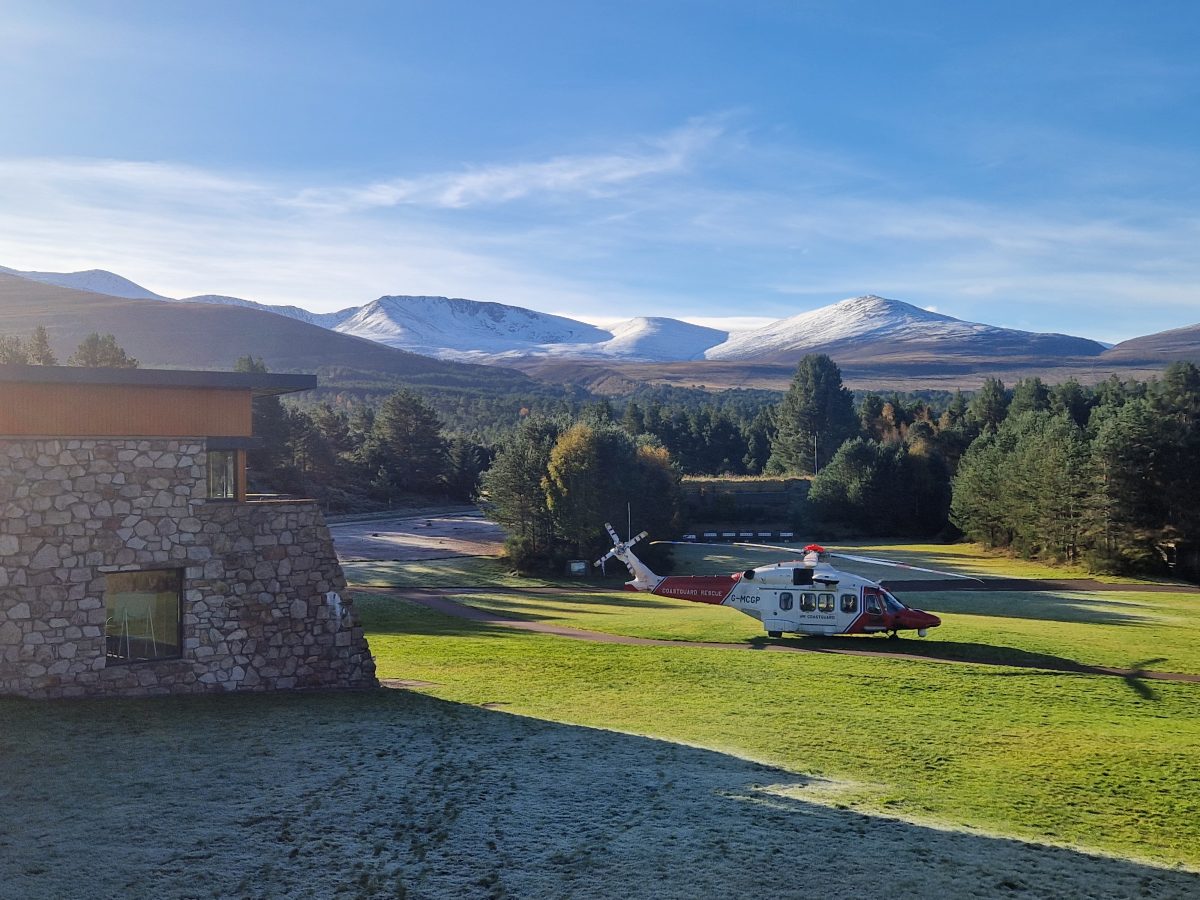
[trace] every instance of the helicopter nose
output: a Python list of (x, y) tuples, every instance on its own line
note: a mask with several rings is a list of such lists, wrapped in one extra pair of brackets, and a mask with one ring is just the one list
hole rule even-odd
[(941, 622), (939, 617), (921, 610), (911, 608), (904, 611), (904, 626), (909, 628), (924, 629), (940, 626)]

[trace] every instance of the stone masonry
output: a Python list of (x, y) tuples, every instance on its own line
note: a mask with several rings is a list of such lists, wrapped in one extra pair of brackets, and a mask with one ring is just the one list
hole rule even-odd
[[(358, 688), (376, 685), (373, 659), (349, 601), (342, 596), (345, 581), (319, 508), (309, 501), (246, 503), (206, 500), (206, 457), (203, 439), (6, 439), (0, 439), (0, 693), (30, 697), (74, 697), (320, 688)], [(146, 569), (179, 569), (183, 577), (182, 658), (112, 665), (106, 659), (105, 574)]]

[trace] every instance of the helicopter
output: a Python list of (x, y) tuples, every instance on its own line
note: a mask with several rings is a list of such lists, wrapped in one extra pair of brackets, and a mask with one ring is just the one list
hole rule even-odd
[[(610, 523), (605, 524), (614, 547), (595, 563), (600, 566), (613, 557), (625, 564), (633, 578), (624, 585), (626, 590), (730, 607), (760, 621), (770, 638), (781, 638), (784, 632), (806, 635), (884, 634), (897, 639), (900, 631), (915, 630), (920, 638), (942, 623), (938, 616), (906, 605), (875, 581), (834, 568), (829, 561), (831, 557), (964, 578), (968, 576), (862, 556), (830, 552), (816, 543), (805, 546), (800, 557), (724, 575), (659, 576), (635, 555), (631, 547), (648, 536), (646, 530), (623, 543)], [(743, 544), (759, 549), (773, 549), (796, 554), (796, 548), (759, 544)], [(676, 544), (693, 542), (663, 541), (654, 543)]]

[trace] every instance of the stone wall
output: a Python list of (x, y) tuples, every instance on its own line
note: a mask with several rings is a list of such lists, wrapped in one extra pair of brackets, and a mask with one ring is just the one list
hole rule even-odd
[[(311, 502), (236, 503), (206, 500), (205, 451), (201, 439), (0, 439), (0, 693), (37, 697), (140, 695), (216, 691), (367, 687), (375, 684), (374, 663), (349, 601), (342, 596), (346, 584), (319, 509)], [(176, 568), (183, 574), (182, 658), (115, 664), (106, 659), (105, 576), (110, 572)]]

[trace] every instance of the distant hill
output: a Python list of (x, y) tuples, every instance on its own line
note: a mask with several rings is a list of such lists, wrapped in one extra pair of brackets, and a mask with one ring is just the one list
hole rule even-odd
[(1132, 363), (1165, 365), (1176, 360), (1185, 360), (1200, 363), (1200, 323), (1136, 338), (1117, 344), (1103, 354), (1102, 359), (1113, 364)]
[(130, 299), (142, 299), (167, 300), (171, 299), (153, 292), (124, 277), (108, 271), (97, 269), (68, 273), (28, 271), (20, 271), (0, 266), (0, 273), (11, 275), (47, 284)]
[(526, 376), (514, 370), (433, 359), (257, 309), (221, 304), (145, 301), (77, 290), (0, 273), (0, 334), (28, 336), (37, 325), (46, 325), (54, 352), (64, 361), (90, 332), (113, 333), (125, 350), (147, 367), (210, 369), (231, 369), (241, 355), (260, 357), (272, 372), (317, 372), (326, 386), (349, 387), (368, 393), (391, 389), (400, 384), (425, 385), (441, 390), (460, 388), (488, 393), (530, 391), (537, 386)]

